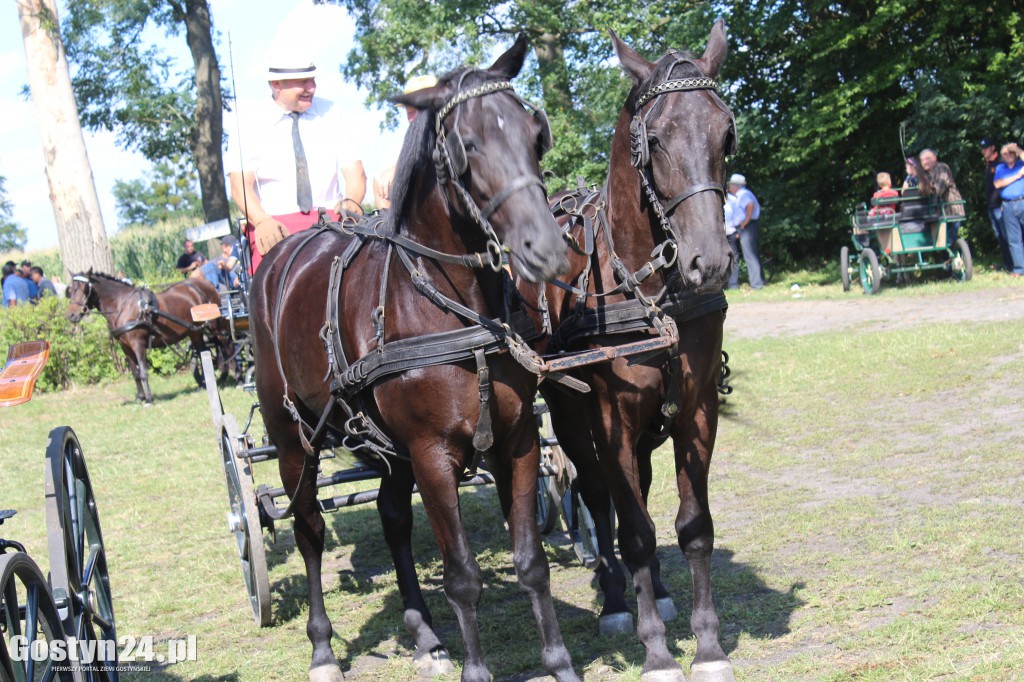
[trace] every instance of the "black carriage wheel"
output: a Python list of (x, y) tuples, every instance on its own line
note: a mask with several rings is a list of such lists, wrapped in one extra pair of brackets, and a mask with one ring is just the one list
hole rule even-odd
[(859, 268), (861, 283), (866, 294), (876, 294), (880, 291), (881, 285), (881, 278), (879, 265), (877, 257), (873, 250), (869, 248), (866, 248), (861, 251), (859, 263)]
[(851, 287), (849, 247), (843, 246), (840, 251), (840, 256), (839, 260), (840, 266), (840, 273), (843, 291), (848, 292)]
[(575, 554), (583, 566), (591, 570), (597, 567), (600, 556), (593, 517), (584, 503), (579, 488), (578, 482), (574, 480), (562, 499), (562, 508)]
[(96, 652), (112, 652), (114, 660), (96, 660), (97, 665), (82, 671), (82, 678), (87, 682), (117, 682), (119, 675), (116, 669), (117, 639), (111, 589), (99, 516), (82, 449), (73, 429), (64, 425), (50, 431), (46, 457), (46, 506), (50, 568), (50, 582), (65, 634), (83, 643), (97, 642)]
[(254, 617), (260, 627), (268, 626), (271, 621), (271, 606), (267, 563), (258, 508), (251, 473), (251, 463), (237, 458), (234, 453), (239, 443), (239, 434), (234, 415), (224, 415), (220, 435), (220, 451), (226, 478), (229, 505), (228, 520), (229, 530), (234, 534), (244, 582)]
[(973, 274), (973, 264), (970, 249), (966, 241), (962, 238), (958, 238), (954, 245), (954, 258), (951, 267), (953, 277), (958, 281), (962, 282), (971, 281)]
[[(63, 682), (77, 682), (70, 670), (57, 672), (53, 669), (55, 662), (48, 656), (43, 660), (37, 662), (31, 654), (33, 648), (41, 648), (44, 642), (47, 651), (52, 651), (51, 642), (66, 640), (61, 619), (45, 578), (36, 563), (24, 553), (17, 552), (0, 556), (0, 626), (0, 679), (16, 682), (49, 682), (54, 679)], [(13, 650), (12, 637), (26, 637), (27, 647), (21, 651)], [(13, 660), (15, 655), (26, 660)]]

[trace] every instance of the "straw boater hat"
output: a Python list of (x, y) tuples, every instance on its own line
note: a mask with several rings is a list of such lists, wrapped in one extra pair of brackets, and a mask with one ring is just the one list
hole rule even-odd
[(412, 76), (406, 83), (402, 94), (407, 94), (428, 88), (436, 86), (438, 82), (437, 78), (432, 75), (428, 74), (426, 75)]
[(293, 45), (280, 45), (271, 51), (268, 61), (268, 67), (267, 76), (269, 81), (276, 81), (292, 79), (302, 79), (315, 76), (317, 69), (309, 54), (299, 46)]

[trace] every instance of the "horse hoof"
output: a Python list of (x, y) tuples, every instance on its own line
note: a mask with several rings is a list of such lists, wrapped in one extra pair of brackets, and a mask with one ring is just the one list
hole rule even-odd
[(696, 663), (691, 665), (691, 678), (692, 682), (736, 682), (731, 664), (728, 660), (724, 661), (716, 661), (701, 663)]
[(454, 670), (449, 654), (445, 648), (439, 648), (413, 660), (419, 677), (424, 678), (432, 678), (436, 676), (448, 674)]
[(671, 597), (664, 597), (656, 600), (656, 605), (659, 615), (664, 622), (668, 622), (674, 620), (678, 615), (678, 611)]
[(686, 682), (686, 678), (682, 670), (656, 670), (648, 672), (642, 674), (640, 678), (641, 682)]
[(309, 669), (308, 675), (310, 682), (345, 682), (339, 666), (335, 664), (326, 664)]
[(604, 615), (599, 618), (599, 631), (602, 636), (614, 636), (631, 635), (634, 631), (633, 617), (631, 613), (626, 612)]
[(153, 403), (151, 402), (143, 402), (142, 405), (143, 408), (146, 408), (153, 407)]

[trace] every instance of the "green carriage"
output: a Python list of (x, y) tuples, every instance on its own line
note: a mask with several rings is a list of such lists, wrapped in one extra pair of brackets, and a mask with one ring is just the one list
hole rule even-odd
[(915, 189), (906, 189), (901, 196), (877, 199), (857, 207), (851, 219), (852, 226), (851, 239), (854, 249), (843, 245), (840, 254), (840, 273), (844, 291), (850, 291), (852, 280), (858, 277), (865, 293), (876, 294), (880, 291), (882, 280), (892, 275), (902, 278), (912, 274), (918, 275), (928, 270), (942, 270), (961, 283), (972, 278), (972, 257), (966, 241), (957, 237), (958, 227), (965, 219), (964, 200), (944, 202), (934, 196), (923, 196)]

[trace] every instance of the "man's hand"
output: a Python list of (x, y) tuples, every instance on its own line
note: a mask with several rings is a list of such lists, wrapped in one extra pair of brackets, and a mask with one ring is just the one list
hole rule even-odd
[(257, 250), (261, 256), (265, 256), (269, 250), (281, 240), (290, 235), (284, 225), (271, 216), (268, 215), (255, 224), (254, 229), (254, 233)]

